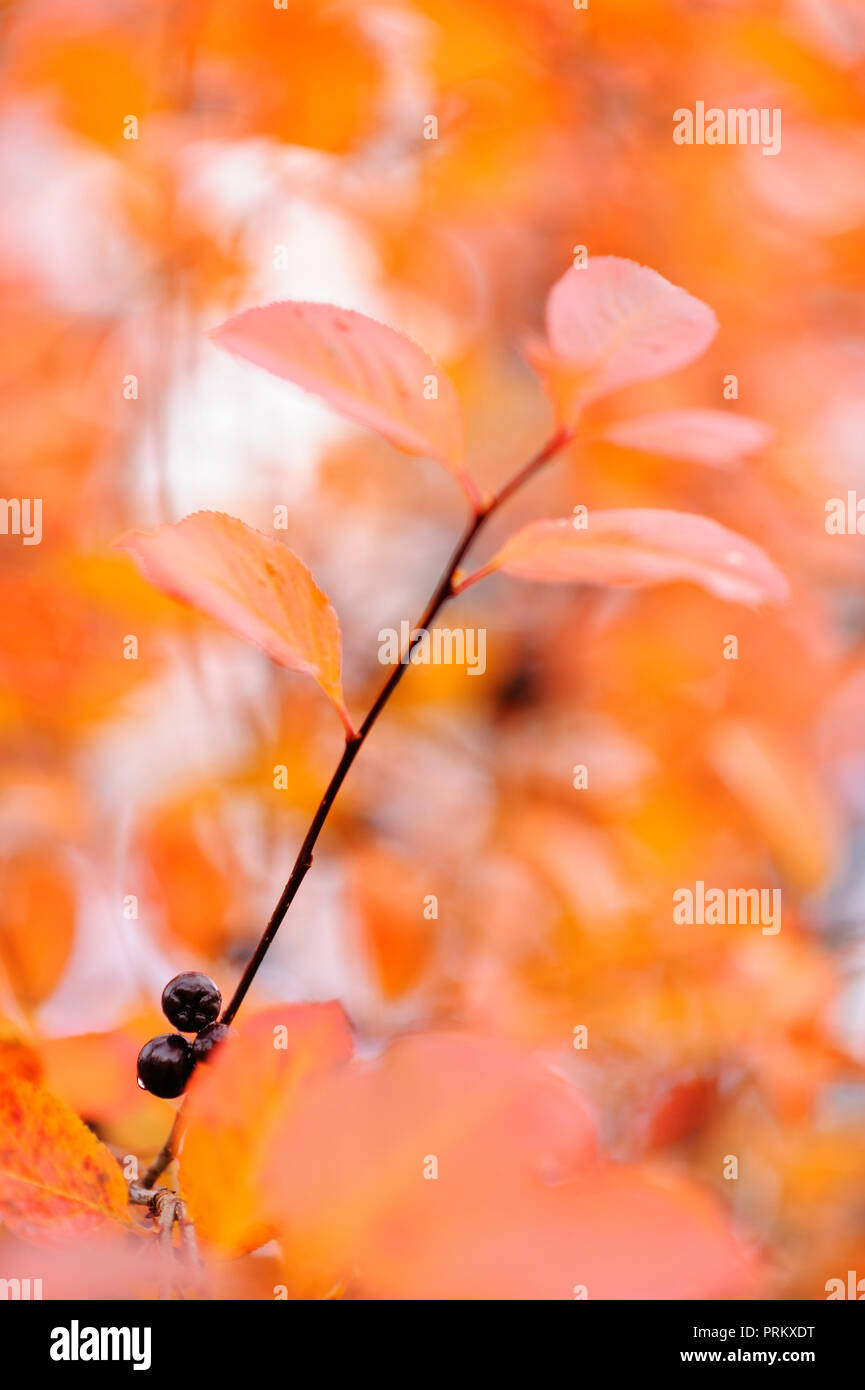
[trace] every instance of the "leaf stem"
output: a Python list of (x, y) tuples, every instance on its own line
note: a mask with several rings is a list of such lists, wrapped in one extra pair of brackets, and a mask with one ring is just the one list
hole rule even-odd
[(495, 495), (487, 507), (485, 516), (496, 510), (516, 492), (557, 452), (573, 440), (574, 432), (572, 428), (563, 425), (554, 433), (543, 447), (519, 470), (509, 479)]

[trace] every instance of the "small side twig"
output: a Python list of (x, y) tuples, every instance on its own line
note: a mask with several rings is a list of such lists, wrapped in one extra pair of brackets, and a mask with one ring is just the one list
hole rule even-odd
[(157, 1225), (160, 1257), (159, 1264), (159, 1292), (158, 1296), (160, 1301), (170, 1301), (174, 1290), (173, 1271), (172, 1267), (174, 1257), (172, 1235), (176, 1212), (176, 1196), (167, 1189), (162, 1189), (155, 1195), (153, 1207)]
[(186, 1203), (182, 1200), (178, 1200), (176, 1208), (176, 1218), (179, 1229), (181, 1246), (181, 1256), (198, 1297), (204, 1297), (204, 1269), (198, 1245), (193, 1222), (188, 1214)]
[[(188, 1214), (186, 1203), (172, 1190), (164, 1187), (153, 1191), (144, 1187), (141, 1183), (129, 1183), (129, 1203), (146, 1206), (157, 1227), (160, 1258), (159, 1267), (159, 1300), (170, 1300), (175, 1292), (175, 1278), (177, 1258), (181, 1260), (185, 1275), (198, 1297), (204, 1297), (203, 1269), (193, 1223)], [(179, 1251), (174, 1247), (173, 1230), (175, 1223), (179, 1229), (180, 1243)], [(177, 1292), (183, 1297), (182, 1290)]]

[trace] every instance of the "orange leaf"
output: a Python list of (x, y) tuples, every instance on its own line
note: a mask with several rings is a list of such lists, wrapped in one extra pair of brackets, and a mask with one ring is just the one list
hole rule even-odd
[(312, 1085), (305, 1103), (292, 1107), (272, 1133), (262, 1180), (282, 1235), (288, 1273), (303, 1292), (322, 1292), (356, 1269), (365, 1293), (375, 1297), (423, 1296), (440, 1241), (452, 1249), (455, 1262), (480, 1241), (488, 1252), (487, 1278), (495, 1280), (497, 1229), (548, 1181), (560, 1181), (596, 1163), (594, 1127), (585, 1104), (573, 1089), (521, 1052), (500, 1041), (451, 1034), (408, 1037), (395, 1044), (375, 1064), (354, 1063)]
[(237, 635), (263, 649), (277, 664), (312, 675), (334, 704), (350, 733), (351, 727), (342, 694), (340, 673), (341, 637), (338, 618), (327, 596), (319, 589), (309, 570), (287, 546), (228, 515), (201, 510), (173, 524), (163, 525), (155, 533), (129, 532), (115, 543), (132, 555), (143, 575), (163, 591), (221, 621)]
[(191, 949), (197, 958), (215, 957), (224, 950), (231, 934), (231, 910), (242, 874), (222, 836), (214, 835), (208, 844), (207, 832), (215, 824), (207, 800), (201, 797), (191, 797), (161, 809), (142, 830), (140, 841), (141, 851), (148, 866), (154, 902), (158, 904), (168, 938)]
[(514, 534), (486, 566), (456, 584), (457, 593), (496, 569), (526, 579), (544, 582), (570, 582), (621, 587), (643, 587), (680, 581), (694, 582), (723, 600), (752, 604), (784, 600), (788, 595), (787, 580), (757, 545), (706, 516), (659, 509), (619, 509), (589, 513), (587, 527), (578, 530), (570, 519), (537, 521)]
[(571, 267), (551, 289), (546, 306), (547, 343), (533, 354), (541, 370), (552, 372), (555, 398), (569, 423), (584, 404), (632, 383), (664, 375), (689, 363), (706, 349), (718, 330), (713, 310), (654, 271), (622, 257), (591, 257), (584, 268)]
[(127, 1187), (116, 1160), (68, 1107), (45, 1090), (21, 1078), (5, 1075), (0, 1078), (0, 1217), (15, 1233), (37, 1242), (51, 1243), (88, 1236), (113, 1221), (127, 1221)]
[(0, 1014), (0, 1075), (20, 1077), (34, 1084), (40, 1081), (42, 1074), (42, 1064), (39, 1056), (32, 1045), (8, 1019)]
[(800, 748), (787, 742), (776, 730), (756, 722), (730, 719), (719, 722), (707, 737), (707, 757), (713, 769), (747, 813), (754, 830), (762, 837), (787, 880), (803, 893), (816, 891), (838, 868), (838, 847), (842, 840), (840, 821), (828, 791)]
[(710, 1297), (741, 1287), (752, 1270), (718, 1203), (690, 1185), (604, 1164), (597, 1157), (591, 1117), (577, 1092), (529, 1056), (497, 1040), (452, 1034), (405, 1038), (373, 1064), (353, 1064), (318, 1081), (274, 1133), (262, 1180), (275, 1205), (288, 1274), (302, 1292), (322, 1292), (344, 1277), (360, 1296), (387, 1299), (574, 1299), (577, 1285), (587, 1285), (589, 1298)]
[(353, 1042), (349, 1024), (339, 1003), (300, 1005), (283, 1004), (258, 1015), (238, 1029), (237, 1036), (227, 1041), (207, 1064), (197, 1068), (187, 1090), (185, 1138), (181, 1152), (180, 1181), (198, 1229), (203, 1238), (227, 1253), (237, 1254), (267, 1241), (270, 1235), (259, 1168), (277, 1119), (296, 1103), (299, 1090), (314, 1077), (351, 1058)]
[[(472, 502), (478, 501), (477, 490), (463, 467), (462, 422), (458, 399), (450, 381), (427, 353), (403, 334), (365, 315), (326, 304), (295, 301), (283, 301), (241, 312), (212, 331), (210, 335), (220, 346), (321, 397), (345, 416), (379, 433), (397, 447), (412, 454), (432, 457), (445, 464), (460, 482)], [(433, 380), (437, 396), (429, 400), (424, 389)]]
[(425, 919), (419, 909), (427, 884), (422, 874), (406, 857), (392, 853), (378, 845), (370, 845), (359, 850), (350, 863), (349, 875), (364, 942), (384, 995), (388, 999), (397, 998), (417, 985), (432, 954), (436, 923)]
[[(524, 1212), (506, 1212), (491, 1253), (469, 1246), (436, 1271), (439, 1296), (568, 1300), (580, 1296), (593, 1300), (683, 1300), (757, 1296), (761, 1272), (757, 1261), (715, 1198), (684, 1178), (626, 1166), (606, 1165), (577, 1182), (543, 1192)], [(441, 1242), (443, 1256), (448, 1256), (446, 1241)]]
[(158, 1151), (165, 1136), (166, 1115), (165, 1102), (138, 1088), (135, 1082), (137, 1057), (143, 1039), (165, 1030), (164, 1018), (154, 1013), (132, 1018), (121, 1028), (102, 1033), (82, 1033), (43, 1039), (40, 1045), (40, 1057), (44, 1067), (44, 1084), (55, 1096), (66, 1104), (89, 1125), (94, 1125), (105, 1142), (120, 1145), (124, 1152)]
[(600, 437), (604, 441), (620, 446), (720, 468), (732, 468), (740, 465), (746, 457), (766, 447), (771, 438), (771, 430), (761, 422), (746, 416), (713, 409), (686, 409), (665, 411), (620, 421), (608, 426)]
[(37, 1005), (50, 995), (60, 980), (74, 941), (76, 910), (75, 896), (69, 872), (56, 855), (35, 849), (27, 849), (12, 855), (0, 868), (0, 961), (5, 967), (17, 1000), (27, 1008)]
[(714, 1115), (719, 1093), (719, 1075), (715, 1070), (674, 1076), (657, 1082), (651, 1092), (637, 1108), (634, 1127), (640, 1148), (646, 1151), (675, 1145), (689, 1140), (705, 1126)]

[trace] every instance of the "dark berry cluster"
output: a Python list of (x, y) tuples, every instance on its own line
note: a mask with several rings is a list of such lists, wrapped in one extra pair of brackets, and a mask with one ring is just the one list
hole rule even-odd
[[(188, 971), (175, 976), (165, 987), (162, 997), (162, 1007), (167, 1019), (180, 1031), (159, 1035), (146, 1043), (139, 1054), (137, 1066), (139, 1086), (160, 1098), (174, 1098), (182, 1094), (196, 1064), (207, 1060), (216, 1045), (232, 1034), (228, 1026), (217, 1021), (221, 1006), (221, 994), (214, 981), (202, 973)], [(182, 1033), (198, 1034), (191, 1044)]]

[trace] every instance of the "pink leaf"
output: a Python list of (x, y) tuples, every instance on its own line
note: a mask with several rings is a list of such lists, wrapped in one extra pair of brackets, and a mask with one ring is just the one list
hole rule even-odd
[(547, 347), (534, 357), (554, 378), (554, 395), (565, 418), (572, 418), (584, 404), (629, 384), (663, 375), (688, 364), (706, 349), (718, 330), (713, 310), (650, 269), (616, 256), (591, 257), (584, 269), (572, 267), (551, 289), (546, 308)]
[(263, 649), (277, 664), (312, 675), (335, 705), (350, 733), (351, 727), (344, 703), (340, 680), (341, 638), (338, 618), (326, 595), (318, 588), (309, 570), (287, 546), (228, 515), (202, 510), (173, 524), (163, 525), (155, 533), (129, 532), (115, 543), (131, 554), (143, 576), (160, 589), (223, 623), (237, 635)]
[(739, 467), (745, 458), (765, 448), (771, 439), (772, 433), (768, 426), (749, 417), (712, 409), (687, 409), (664, 411), (621, 421), (608, 426), (600, 437), (606, 442), (624, 447), (721, 468)]
[[(567, 1084), (517, 1048), (496, 1039), (447, 1033), (414, 1035), (396, 1041), (381, 1057), (353, 1063), (309, 1084), (301, 1104), (288, 1106), (283, 1121), (268, 1135), (269, 1161), (261, 1167), (261, 1186), (272, 1209), (274, 1226), (285, 1236), (288, 1267), (306, 1283), (325, 1287), (357, 1269), (367, 1297), (426, 1296), (425, 1281), (436, 1281), (440, 1242), (449, 1250), (448, 1265), (468, 1256), (475, 1246), (486, 1247), (489, 1266), (496, 1267), (496, 1229), (507, 1215), (529, 1204), (538, 1188), (593, 1170), (598, 1161), (594, 1121), (587, 1103)], [(534, 1252), (524, 1247), (513, 1251), (513, 1260), (523, 1262)], [(426, 1180), (426, 1175), (432, 1157), (440, 1180)]]
[[(213, 330), (209, 336), (220, 346), (321, 397), (342, 414), (380, 434), (397, 447), (411, 454), (433, 457), (446, 465), (459, 481), (473, 502), (477, 502), (477, 490), (463, 467), (462, 422), (458, 399), (450, 381), (428, 354), (405, 335), (361, 313), (321, 303), (282, 301), (241, 312)], [(427, 399), (428, 378), (434, 379), (437, 398)]]
[[(379, 1058), (343, 1065), (313, 1078), (267, 1137), (260, 1187), (282, 1242), (287, 1274), (296, 1297), (311, 1297), (348, 1282), (354, 1297), (377, 1299), (574, 1299), (577, 1287), (586, 1286), (588, 1298), (702, 1298), (754, 1294), (759, 1270), (716, 1198), (680, 1178), (608, 1165), (597, 1151), (593, 1116), (578, 1092), (526, 1054), (499, 1040), (454, 1034), (414, 1035), (396, 1042)], [(219, 1152), (210, 1159), (219, 1172)]]
[(455, 590), (460, 591), (495, 569), (534, 581), (639, 587), (682, 581), (694, 582), (724, 600), (752, 604), (786, 599), (789, 591), (786, 579), (757, 545), (706, 516), (661, 509), (622, 509), (589, 513), (587, 528), (576, 529), (571, 519), (537, 521), (513, 535), (486, 567), (459, 582)]

